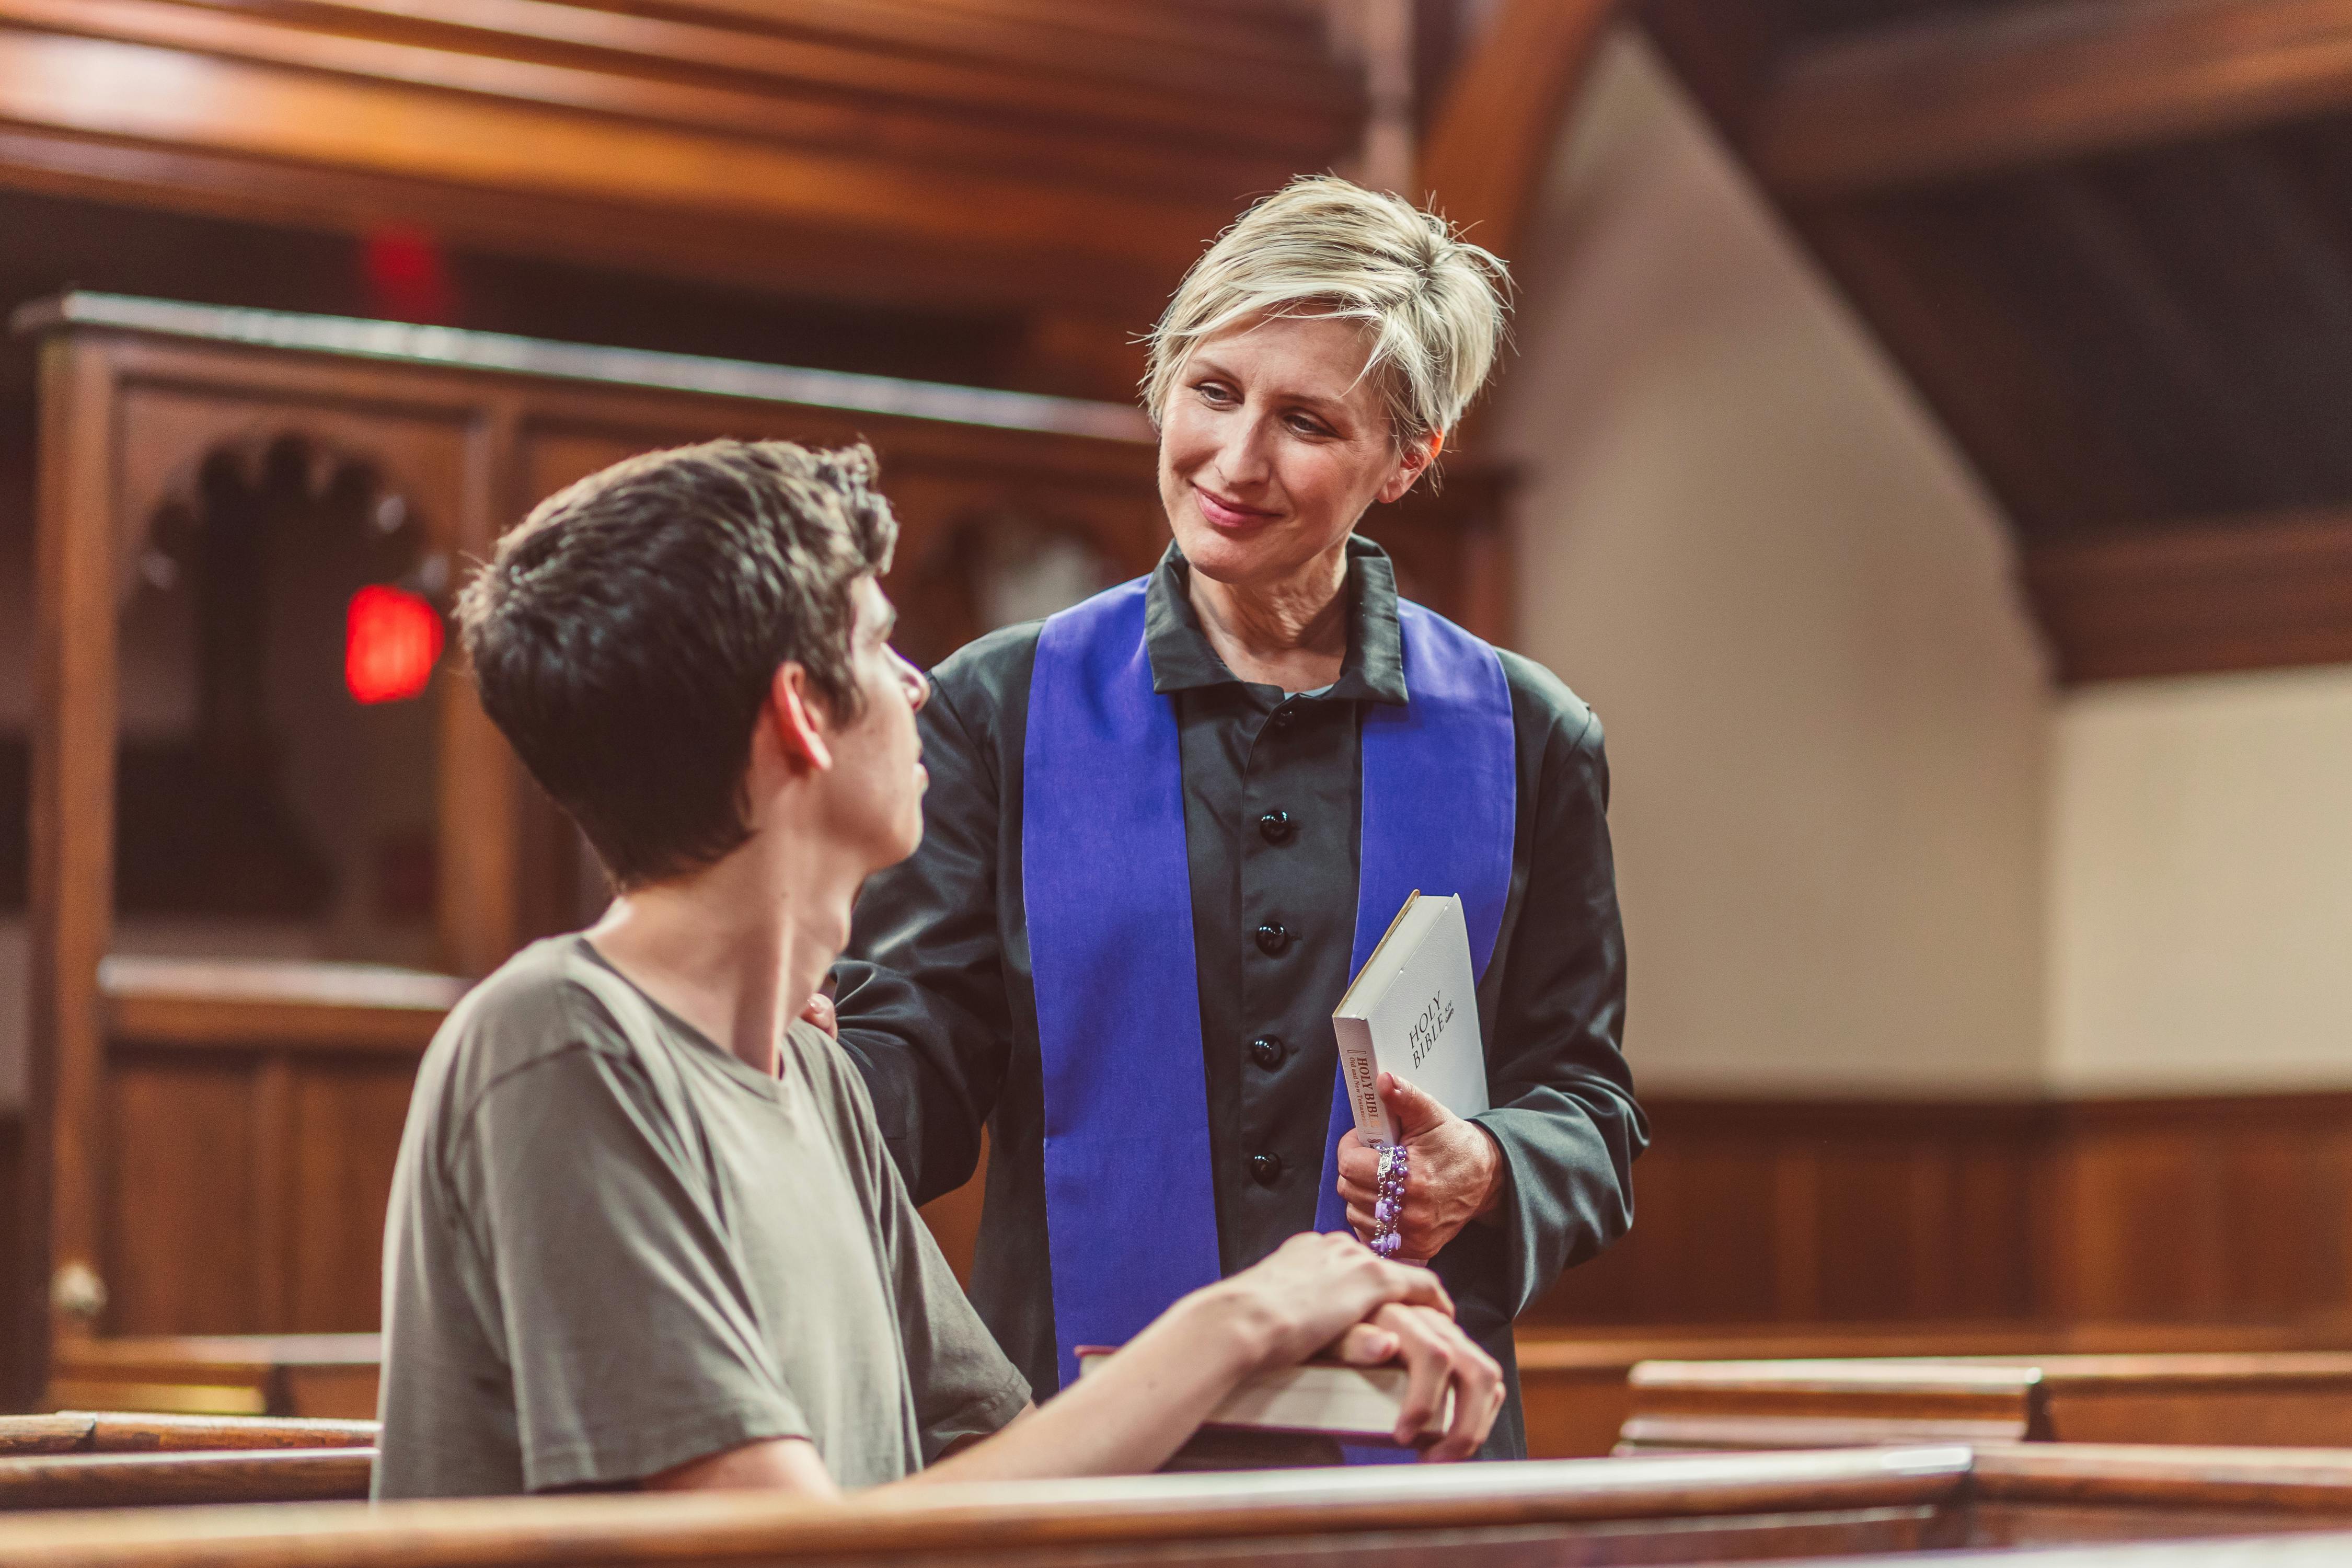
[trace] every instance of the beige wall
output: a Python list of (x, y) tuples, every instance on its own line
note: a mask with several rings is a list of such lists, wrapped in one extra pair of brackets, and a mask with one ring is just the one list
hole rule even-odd
[(2057, 721), (2051, 888), (2053, 975), (2051, 1087), (2066, 1094), (2352, 1086), (2352, 669), (2339, 668), (2113, 684), (2068, 695)]
[(1653, 1089), (1924, 1093), (2031, 1089), (2042, 1068), (2044, 787), (2051, 697), (2035, 638), (2014, 591), (2000, 520), (1903, 382), (1744, 182), (1645, 47), (1627, 36), (1612, 43), (1583, 102), (1519, 265), (1518, 352), (1486, 437), (1523, 462), (1517, 642), (1594, 702), (1608, 728), (1615, 789), (1612, 816), (1633, 968), (1628, 1046), (1641, 1082)]

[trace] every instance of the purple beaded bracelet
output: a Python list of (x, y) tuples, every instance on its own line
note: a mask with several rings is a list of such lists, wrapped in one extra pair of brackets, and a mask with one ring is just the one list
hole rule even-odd
[(1396, 1226), (1402, 1212), (1410, 1162), (1407, 1149), (1401, 1143), (1381, 1151), (1376, 1174), (1376, 1200), (1373, 1211), (1374, 1227), (1370, 1246), (1382, 1258), (1394, 1258), (1402, 1244)]

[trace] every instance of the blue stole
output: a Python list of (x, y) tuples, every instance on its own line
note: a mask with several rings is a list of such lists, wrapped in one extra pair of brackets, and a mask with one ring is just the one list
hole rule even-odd
[[(1155, 692), (1145, 637), (1148, 576), (1110, 589), (1046, 620), (1039, 639), (1027, 710), (1023, 808), (1023, 881), (1043, 1068), (1045, 1185), (1052, 1293), (1061, 1384), (1075, 1380), (1076, 1346), (1123, 1344), (1181, 1296), (1220, 1278), (1178, 729), (1171, 698)], [(1475, 965), (1483, 973), (1495, 950), (1509, 888), (1516, 821), (1515, 735), (1509, 689), (1493, 647), (1420, 605), (1399, 601), (1408, 705), (1367, 704), (1362, 721), (1360, 885), (1351, 973), (1361, 966), (1412, 890), (1460, 894)], [(1346, 1230), (1345, 1204), (1336, 1192), (1336, 1145), (1354, 1121), (1337, 1068), (1315, 1229)]]

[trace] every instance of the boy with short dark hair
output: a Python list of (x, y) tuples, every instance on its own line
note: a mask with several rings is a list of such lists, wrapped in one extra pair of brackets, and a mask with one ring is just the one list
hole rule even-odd
[(959, 1290), (884, 1151), (863, 1085), (825, 1035), (794, 1016), (842, 946), (859, 882), (919, 841), (924, 779), (914, 719), (929, 687), (887, 645), (892, 616), (879, 585), (897, 532), (867, 453), (723, 441), (628, 460), (549, 500), (508, 537), (462, 599), (458, 617), (487, 711), (605, 860), (618, 896), (595, 928), (527, 948), (460, 1003), (424, 1059), (400, 1155), (386, 1233), (381, 1498), (620, 1486), (767, 1486), (818, 1494), (940, 1473), (968, 1479), (1112, 1472), (1156, 1468), (1242, 1377), (1332, 1346), (1360, 1363), (1402, 1357), (1412, 1369), (1411, 1425), (1455, 1390), (1444, 1458), (1474, 1451), (1501, 1400), (1499, 1369), (1455, 1330), (1436, 1279), (1335, 1236), (1298, 1237), (1258, 1267), (1186, 1297), (1086, 1383), (1024, 1418), (1029, 1393)]

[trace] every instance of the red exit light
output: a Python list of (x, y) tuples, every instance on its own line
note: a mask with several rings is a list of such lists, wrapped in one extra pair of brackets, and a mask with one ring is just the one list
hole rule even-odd
[(443, 620), (431, 603), (419, 595), (384, 584), (362, 587), (351, 600), (347, 615), (345, 672), (347, 689), (357, 701), (370, 704), (414, 698), (425, 690), (443, 647)]

